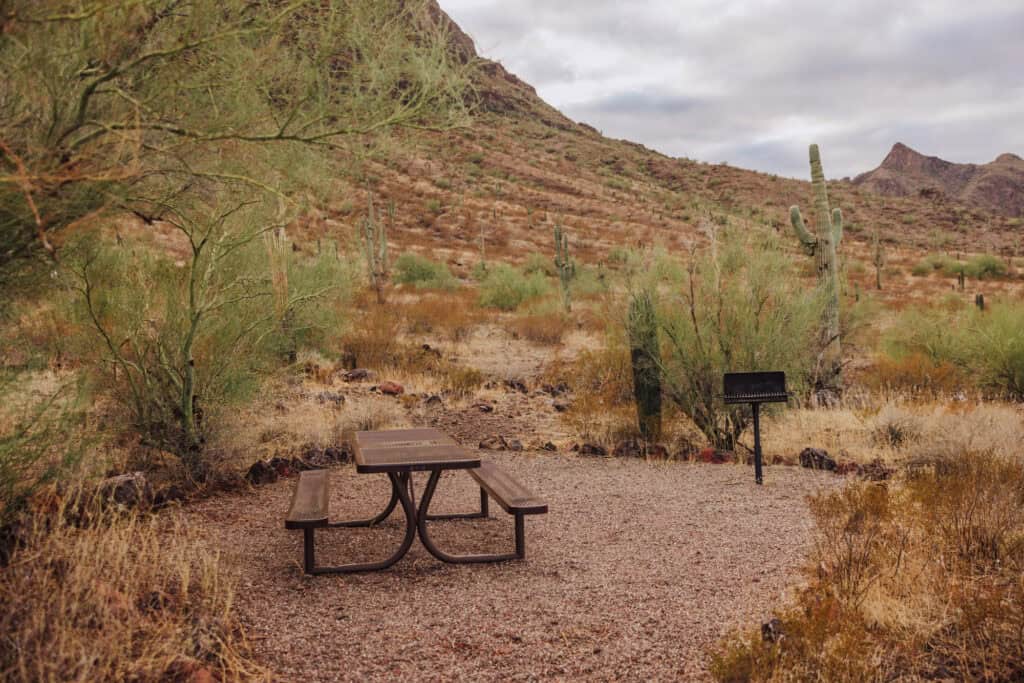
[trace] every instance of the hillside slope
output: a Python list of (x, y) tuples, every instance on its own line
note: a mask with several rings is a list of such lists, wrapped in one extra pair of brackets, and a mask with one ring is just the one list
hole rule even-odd
[(1004, 154), (988, 164), (957, 164), (932, 156), (925, 156), (898, 142), (877, 169), (860, 175), (853, 180), (854, 185), (880, 195), (901, 197), (918, 196), (925, 198), (943, 197), (1011, 217), (1024, 215), (1024, 160), (1013, 154)]
[[(550, 249), (550, 227), (539, 227), (558, 220), (571, 229), (583, 258), (601, 260), (616, 246), (658, 243), (681, 249), (700, 240), (702, 221), (739, 221), (790, 234), (788, 210), (793, 203), (806, 207), (812, 200), (810, 183), (728, 166), (670, 157), (631, 142), (607, 138), (587, 124), (573, 122), (539, 97), (534, 89), (499, 64), (479, 57), (471, 39), (437, 7), (438, 16), (449, 26), (453, 49), (464, 60), (480, 64), (475, 80), (478, 113), (471, 128), (451, 132), (409, 134), (370, 164), (374, 192), (397, 203), (396, 242), (438, 252), (456, 265), (473, 262), (482, 242), (486, 253), (522, 258), (531, 251)], [(866, 246), (876, 228), (887, 244), (922, 251), (936, 248), (1011, 253), (1017, 246), (1017, 220), (977, 204), (963, 204), (943, 195), (884, 196), (861, 184), (835, 181), (829, 183), (833, 204), (843, 208), (849, 241)], [(362, 183), (331, 207), (329, 219), (353, 224), (366, 197)], [(828, 174), (828, 148), (822, 150)]]

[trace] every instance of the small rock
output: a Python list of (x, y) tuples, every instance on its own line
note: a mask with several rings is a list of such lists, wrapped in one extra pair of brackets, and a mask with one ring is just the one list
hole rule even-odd
[(442, 358), (442, 353), (438, 349), (434, 348), (429, 344), (422, 344), (421, 349), (425, 354), (431, 355), (437, 358)]
[(493, 405), (486, 403), (478, 403), (471, 406), (478, 410), (482, 413), (493, 413), (494, 409)]
[(569, 386), (564, 382), (553, 385), (551, 384), (542, 384), (540, 391), (553, 397), (563, 395), (569, 391)]
[(602, 446), (597, 444), (586, 443), (578, 447), (578, 451), (581, 455), (596, 456), (607, 456), (607, 449)]
[(806, 448), (799, 454), (799, 461), (801, 466), (805, 468), (832, 471), (837, 470), (837, 464), (835, 460), (829, 456), (825, 450), (814, 448)]
[(345, 403), (345, 396), (338, 392), (332, 392), (327, 391), (323, 392), (320, 392), (316, 397), (317, 402), (321, 404), (332, 404), (337, 407), (339, 407)]
[(143, 472), (135, 472), (109, 478), (103, 481), (97, 489), (98, 496), (105, 502), (111, 503), (129, 508), (147, 508), (152, 504), (153, 500), (152, 488)]
[(520, 440), (515, 439), (507, 440), (507, 449), (514, 452), (518, 452), (523, 451), (524, 447)]
[(363, 381), (370, 381), (375, 377), (375, 373), (365, 368), (357, 368), (345, 372), (342, 377), (344, 381), (348, 382)]
[(866, 479), (873, 481), (883, 481), (888, 479), (893, 475), (893, 470), (882, 462), (879, 458), (860, 468), (859, 474)]
[(504, 382), (506, 387), (514, 391), (524, 394), (528, 394), (529, 390), (525, 383), (518, 379), (509, 379)]
[(729, 452), (709, 447), (701, 450), (697, 456), (698, 461), (709, 464), (724, 464), (734, 461), (734, 455)]
[(434, 395), (430, 395), (424, 398), (424, 405), (441, 405), (442, 401), (441, 397), (435, 394)]
[(761, 628), (762, 636), (762, 641), (770, 643), (775, 643), (781, 641), (785, 636), (782, 623), (778, 618), (772, 618), (769, 622), (763, 623)]
[(556, 400), (551, 403), (552, 408), (557, 412), (562, 413), (568, 411), (571, 406), (567, 401), (560, 400)]
[(558, 450), (557, 446), (549, 441), (544, 443), (541, 447), (541, 449), (546, 451), (555, 452)]
[(616, 445), (612, 452), (614, 457), (642, 457), (643, 453), (643, 449), (640, 443), (635, 439), (628, 439)]
[(659, 458), (663, 458), (667, 459), (669, 456), (669, 450), (664, 444), (649, 444), (646, 450), (646, 454), (648, 457)]
[(396, 382), (390, 381), (386, 381), (381, 383), (378, 388), (381, 393), (387, 395), (398, 396), (405, 393), (404, 387)]
[(485, 450), (504, 450), (508, 449), (508, 442), (501, 436), (493, 436), (482, 440), (479, 444), (479, 448)]
[(268, 463), (261, 460), (256, 462), (251, 466), (246, 474), (245, 478), (251, 485), (258, 486), (276, 482), (279, 476), (277, 470)]

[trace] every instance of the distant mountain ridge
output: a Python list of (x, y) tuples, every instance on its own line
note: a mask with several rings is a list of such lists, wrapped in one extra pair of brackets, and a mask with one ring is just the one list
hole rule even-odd
[(926, 156), (901, 143), (896, 143), (878, 169), (857, 176), (852, 183), (880, 195), (901, 197), (920, 196), (924, 198), (953, 200), (1010, 217), (1024, 216), (1024, 159), (1014, 154), (1003, 154), (988, 164), (960, 164), (947, 161), (934, 156)]

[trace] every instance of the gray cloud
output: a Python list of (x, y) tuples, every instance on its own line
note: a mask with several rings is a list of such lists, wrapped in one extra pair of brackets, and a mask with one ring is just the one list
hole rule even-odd
[(800, 177), (806, 176), (806, 144), (821, 142), (829, 176), (853, 175), (876, 166), (896, 140), (954, 161), (988, 161), (1003, 152), (1024, 153), (1024, 6), (1019, 0), (865, 0), (833, 4), (819, 0), (574, 0), (440, 0), (447, 11), (475, 39), (482, 54), (497, 60), (538, 89), (540, 95), (571, 117), (589, 123), (609, 135), (638, 141), (666, 153)]

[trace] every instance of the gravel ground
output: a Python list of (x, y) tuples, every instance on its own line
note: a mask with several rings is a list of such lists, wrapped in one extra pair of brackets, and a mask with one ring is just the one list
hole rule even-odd
[[(765, 487), (755, 487), (749, 467), (581, 458), (556, 454), (488, 454), (549, 502), (550, 514), (526, 517), (527, 560), (493, 565), (447, 565), (432, 558), (417, 540), (404, 560), (385, 572), (359, 575), (308, 577), (301, 572), (301, 533), (282, 528), (295, 480), (282, 481), (246, 494), (220, 497), (189, 507), (183, 513), (242, 575), (237, 605), (259, 661), (288, 681), (385, 680), (687, 680), (707, 678), (707, 649), (730, 630), (762, 621), (797, 579), (812, 527), (804, 496), (842, 481), (832, 476), (789, 467), (767, 468)], [(317, 532), (318, 564), (381, 559), (399, 542), (405, 521), (398, 512), (379, 529), (340, 529)], [(440, 547), (453, 552), (494, 552), (512, 548), (512, 518), (492, 502), (491, 519), (433, 522), (433, 534)], [(385, 475), (359, 475), (349, 466), (332, 471), (332, 518), (362, 518), (376, 513), (388, 499), (389, 486)], [(466, 472), (445, 473), (431, 511), (469, 511), (478, 501), (478, 493)], [(415, 475), (419, 493), (427, 475)]]

